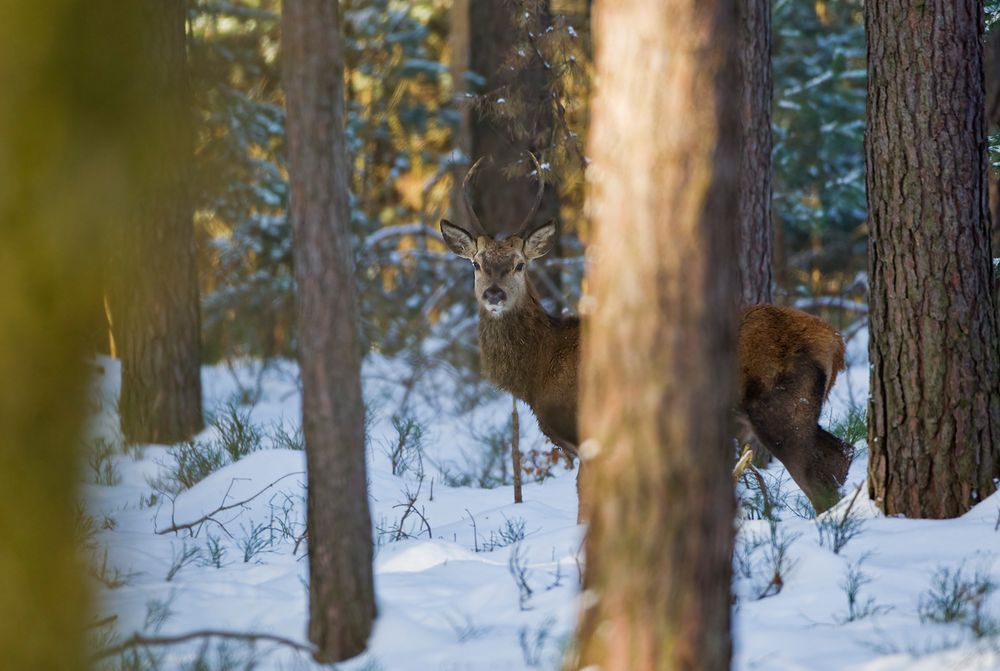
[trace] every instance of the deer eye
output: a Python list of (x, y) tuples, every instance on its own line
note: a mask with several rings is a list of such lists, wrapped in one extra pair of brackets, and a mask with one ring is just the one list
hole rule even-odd
[(518, 263), (515, 267), (515, 271), (519, 272), (523, 270), (524, 268), (524, 263), (522, 262)]
[(479, 262), (473, 261), (473, 263), (475, 271), (480, 271), (481, 269)]

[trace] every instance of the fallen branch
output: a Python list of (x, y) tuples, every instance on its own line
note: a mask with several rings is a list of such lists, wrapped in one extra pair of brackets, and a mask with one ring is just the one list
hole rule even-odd
[[(193, 521), (186, 523), (172, 523), (170, 527), (156, 531), (157, 534), (162, 535), (173, 532), (175, 533), (184, 529), (191, 530), (196, 526), (203, 524), (210, 521), (215, 522), (224, 528), (223, 524), (214, 519), (214, 515), (239, 507), (244, 506), (252, 501), (276, 485), (283, 480), (291, 476), (304, 475), (304, 472), (293, 472), (280, 477), (252, 496), (246, 499), (227, 505), (221, 505), (214, 510)], [(228, 496), (228, 489), (227, 493), (223, 500)]]
[(298, 651), (312, 654), (317, 649), (312, 645), (303, 643), (284, 637), (266, 633), (250, 632), (238, 632), (207, 629), (171, 636), (159, 636), (149, 637), (141, 635), (137, 632), (121, 643), (98, 650), (94, 653), (92, 659), (96, 661), (120, 654), (125, 651), (136, 647), (159, 646), (173, 645), (203, 638), (216, 638), (249, 642), (266, 641), (293, 648)]

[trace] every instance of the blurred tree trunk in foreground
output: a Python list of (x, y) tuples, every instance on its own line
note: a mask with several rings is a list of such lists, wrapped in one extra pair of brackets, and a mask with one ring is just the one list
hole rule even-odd
[(83, 639), (89, 616), (84, 577), (78, 551), (79, 439), (87, 408), (88, 358), (96, 335), (95, 306), (100, 304), (99, 272), (110, 225), (128, 215), (131, 180), (138, 168), (140, 133), (152, 111), (150, 101), (136, 94), (136, 86), (147, 77), (136, 55), (140, 18), (128, 3), (87, 3), (65, 0), (0, 3), (0, 215), (0, 303), (4, 311), (0, 334), (0, 573), (0, 648), (4, 669), (82, 670), (89, 666)]
[(111, 285), (112, 327), (122, 366), (121, 394), (119, 404), (122, 433), (129, 443), (175, 443), (189, 438), (203, 428), (200, 370), (200, 340), (198, 284), (190, 182), (193, 158), (192, 125), (185, 40), (186, 0), (140, 0), (147, 17), (143, 24), (143, 51), (137, 56), (146, 59), (149, 78), (139, 84), (145, 95), (158, 102), (158, 113), (144, 131), (143, 198), (129, 218), (116, 247)]
[(599, 2), (595, 8), (597, 93), (593, 105), (588, 176), (597, 256), (590, 277), (593, 305), (585, 322), (581, 419), (584, 497), (589, 508), (584, 591), (594, 597), (582, 613), (572, 668), (600, 668), (606, 671), (729, 669), (730, 589), (734, 504), (731, 468), (732, 409), (734, 404), (736, 277), (729, 260), (735, 255), (738, 183), (737, 20), (732, 3), (702, 0), (675, 1), (637, 0), (626, 3)]
[(738, 261), (739, 270), (738, 279), (741, 308), (772, 301), (772, 270), (771, 161), (772, 140), (771, 117), (772, 87), (771, 48), (771, 0), (743, 0), (740, 4), (740, 62), (742, 98), (741, 119), (743, 132), (740, 168), (740, 196), (739, 219), (741, 239)]
[(360, 378), (359, 321), (350, 234), (345, 137), (344, 64), (337, 3), (326, 0), (284, 0), (282, 11), (283, 72), (287, 103), (286, 131), (288, 143), (295, 272), (297, 287), (299, 358), (303, 387), (303, 421), (308, 473), (307, 515), (310, 570), (310, 640), (317, 646), (316, 661), (335, 662), (363, 652), (376, 614), (372, 571), (373, 551), (365, 469), (364, 411)]
[(983, 91), (982, 0), (933, 0), (920, 6), (901, 0), (865, 3), (869, 59), (866, 152), (870, 239), (869, 243), (871, 395), (869, 405), (869, 494), (886, 514), (925, 518), (956, 517), (993, 492), (1000, 439), (1000, 341), (991, 270)]

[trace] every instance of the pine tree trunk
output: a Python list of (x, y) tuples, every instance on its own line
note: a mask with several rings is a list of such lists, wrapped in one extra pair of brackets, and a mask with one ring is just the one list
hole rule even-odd
[(740, 199), (739, 216), (741, 240), (738, 262), (739, 270), (738, 277), (741, 308), (762, 303), (770, 303), (772, 299), (772, 275), (771, 160), (772, 142), (771, 119), (772, 83), (771, 52), (771, 0), (743, 0), (741, 4), (740, 59), (742, 101), (741, 118), (743, 131), (740, 170)]
[(151, 78), (142, 84), (143, 93), (160, 102), (160, 114), (151, 120), (144, 143), (143, 196), (128, 225), (124, 227), (113, 269), (114, 279), (110, 291), (114, 332), (122, 367), (121, 394), (119, 404), (122, 433), (129, 442), (175, 443), (189, 438), (203, 428), (200, 370), (200, 324), (195, 243), (189, 179), (193, 157), (185, 39), (185, 0), (143, 0), (145, 47), (140, 57), (148, 59)]
[(920, 6), (901, 0), (865, 3), (869, 58), (866, 152), (869, 225), (871, 399), (869, 409), (869, 494), (886, 513), (925, 518), (955, 517), (992, 492), (1000, 433), (1000, 342), (991, 280), (986, 150), (983, 113), (982, 2), (974, 0), (931, 0)]
[(472, 111), (469, 97), (471, 88), (467, 80), (471, 45), (470, 36), (470, 0), (453, 0), (450, 13), (449, 40), (451, 59), (450, 68), (459, 119), (454, 134), (453, 147), (467, 160), (455, 160), (452, 166), (452, 187), (450, 195), (450, 220), (458, 226), (469, 230), (469, 216), (464, 204), (464, 197), (462, 191), (462, 182), (474, 159), (470, 161), (472, 153), (471, 140), (471, 123)]
[(581, 616), (576, 654), (569, 667), (622, 671), (729, 669), (730, 589), (734, 502), (731, 474), (736, 278), (727, 262), (736, 252), (738, 118), (736, 53), (737, 23), (732, 3), (704, 0), (596, 4), (596, 83), (590, 140), (589, 197), (599, 254), (588, 279), (593, 300), (584, 333), (580, 453), (588, 463), (582, 474), (588, 522), (584, 592), (594, 596)]
[[(991, 33), (987, 35), (984, 50), (985, 89), (986, 95), (985, 101), (987, 134), (992, 134), (1000, 130), (1000, 31), (995, 26)], [(988, 177), (990, 193), (990, 206), (992, 225), (992, 248), (994, 254), (1000, 254), (1000, 173), (995, 167), (990, 166)]]
[[(505, 64), (521, 37), (513, 19), (514, 12), (522, 11), (519, 3), (508, 0), (470, 0), (469, 5), (470, 69), (486, 80), (480, 91), (488, 96), (473, 112), (471, 121), (472, 161), (484, 156), (492, 158), (492, 162), (481, 166), (474, 187), (474, 203), (480, 219), (491, 234), (513, 233), (530, 209), (537, 189), (537, 177), (527, 177), (524, 170), (512, 179), (505, 171), (517, 163), (526, 161), (525, 151), (532, 151), (539, 157), (540, 150), (550, 144), (553, 120), (544, 64), (532, 57), (522, 70), (510, 71)], [(509, 121), (491, 114), (487, 111), (490, 106), (509, 104), (496, 102), (505, 97), (508, 85), (526, 93), (517, 121), (521, 128), (515, 130)], [(559, 216), (559, 198), (554, 185), (548, 184), (541, 205), (533, 220), (536, 226)], [(543, 19), (549, 15), (546, 1), (541, 12)]]
[(287, 99), (286, 134), (288, 141), (298, 318), (299, 358), (303, 387), (303, 421), (308, 473), (307, 508), (309, 537), (310, 605), (309, 639), (317, 646), (316, 661), (335, 662), (363, 652), (376, 614), (372, 567), (373, 553), (365, 467), (364, 410), (360, 378), (359, 320), (350, 233), (345, 140), (344, 62), (337, 3), (324, 0), (284, 0), (282, 20), (285, 88)]

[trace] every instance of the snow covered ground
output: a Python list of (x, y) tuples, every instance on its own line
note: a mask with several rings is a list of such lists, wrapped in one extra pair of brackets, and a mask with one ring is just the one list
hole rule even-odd
[[(581, 561), (582, 528), (576, 525), (575, 473), (557, 464), (550, 479), (525, 484), (523, 504), (513, 504), (512, 487), (449, 486), (480, 465), (491, 435), (500, 431), (510, 414), (510, 399), (500, 396), (467, 412), (446, 372), (437, 371), (406, 392), (407, 366), (374, 356), (365, 367), (366, 395), (372, 408), (368, 457), (379, 617), (366, 654), (336, 667), (345, 671), (466, 671), (555, 669), (574, 626)], [(1000, 618), (1000, 595), (991, 595), (986, 579), (1000, 584), (999, 495), (994, 495), (960, 519), (943, 522), (882, 518), (861, 490), (845, 526), (860, 526), (836, 554), (831, 547), (836, 525), (865, 476), (866, 460), (863, 453), (852, 467), (845, 501), (817, 522), (799, 510), (797, 490), (777, 464), (764, 474), (771, 483), (784, 481), (777, 522), (742, 519), (736, 547), (735, 670), (1000, 670), (1000, 638), (992, 629)], [(262, 395), (248, 412), (261, 433), (260, 449), (225, 465), (177, 496), (154, 492), (154, 482), (169, 472), (179, 448), (150, 445), (94, 461), (86, 489), (86, 509), (96, 529), (88, 540), (99, 603), (95, 635), (103, 646), (137, 632), (164, 637), (204, 628), (264, 632), (305, 642), (306, 602), (304, 544), (304, 453), (293, 448), (300, 409), (294, 366), (284, 362), (263, 376)], [(252, 655), (262, 669), (316, 669), (307, 655), (279, 645), (259, 642), (253, 650), (234, 644), (192, 642), (153, 650), (161, 668), (244, 668), (235, 663)], [(838, 381), (829, 408), (831, 421), (844, 417), (850, 405), (863, 405), (868, 392), (864, 332), (850, 342), (851, 370)], [(117, 445), (115, 407), (118, 371), (114, 361), (100, 360), (92, 435)], [(979, 615), (950, 623), (930, 622), (932, 585), (947, 567), (953, 593), (964, 587)], [(206, 409), (219, 414), (255, 376), (249, 365), (234, 375), (223, 366), (203, 369)], [(421, 451), (406, 450), (393, 473), (391, 453), (399, 432), (391, 420), (402, 404), (423, 429)], [(529, 410), (521, 407), (521, 450), (546, 449)], [(179, 532), (158, 533), (251, 497), (256, 497)], [(847, 599), (850, 573), (856, 585), (853, 613)], [(774, 565), (781, 565), (781, 592), (774, 593)], [(198, 440), (219, 440), (219, 429), (209, 427)], [(202, 651), (209, 666), (192, 666)]]

